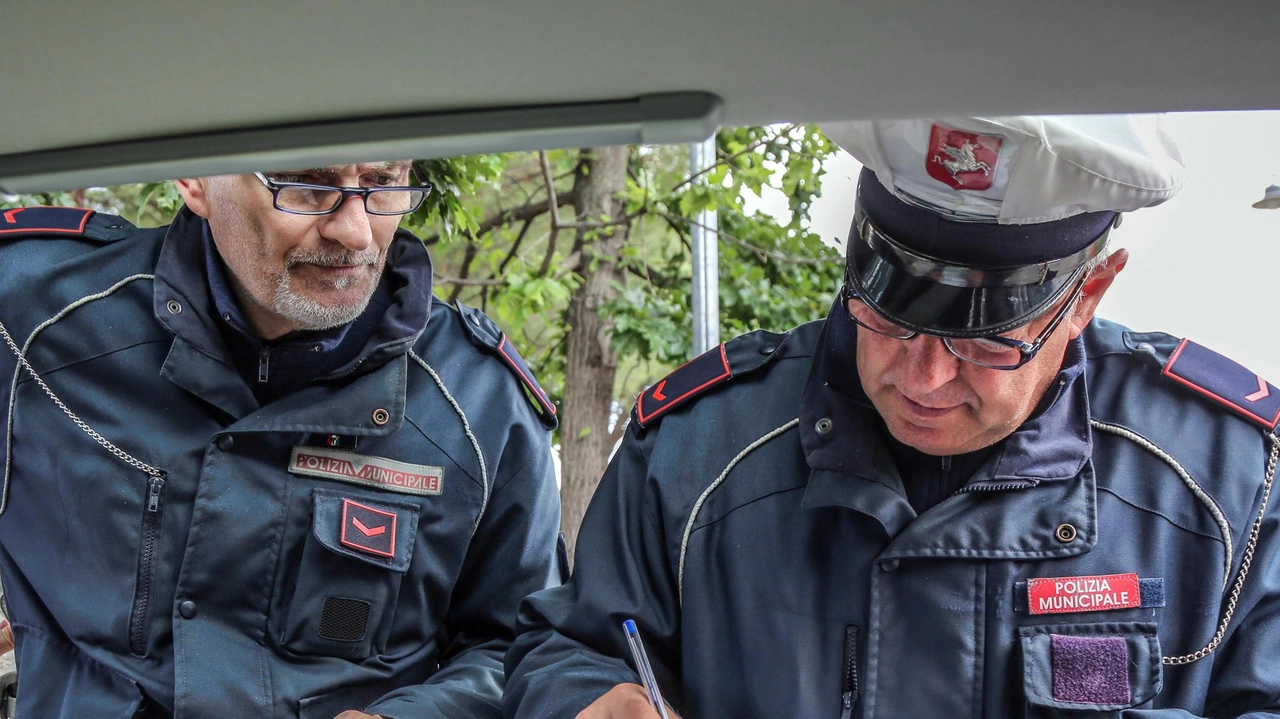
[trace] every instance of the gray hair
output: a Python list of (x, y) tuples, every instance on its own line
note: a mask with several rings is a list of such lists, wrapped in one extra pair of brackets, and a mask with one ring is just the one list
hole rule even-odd
[(1083, 275), (1087, 276), (1096, 271), (1107, 267), (1109, 263), (1111, 255), (1109, 251), (1109, 239), (1100, 249), (1098, 253), (1083, 265)]

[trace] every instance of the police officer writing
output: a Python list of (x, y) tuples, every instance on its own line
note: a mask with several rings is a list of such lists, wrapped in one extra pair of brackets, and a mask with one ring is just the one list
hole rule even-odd
[(573, 577), (565, 586), (534, 594), (521, 607), (522, 633), (508, 654), (507, 717), (652, 718), (616, 622), (635, 619), (664, 698), (686, 719), (717, 717), (927, 719), (1037, 717), (1280, 717), (1280, 538), (1269, 492), (1275, 471), (1280, 390), (1207, 348), (1158, 333), (1139, 333), (1093, 316), (1100, 301), (1126, 264), (1127, 252), (1106, 250), (1119, 214), (1168, 200), (1181, 185), (1181, 158), (1158, 117), (974, 118), (846, 123), (825, 130), (863, 163), (843, 287), (827, 319), (782, 334), (752, 332), (693, 360), (639, 396), (630, 428), (584, 519)]
[(409, 162), (381, 162), (178, 181), (186, 205), (170, 227), (140, 230), (117, 217), (71, 208), (21, 208), (0, 214), (0, 314), (10, 346), (0, 357), (7, 420), (0, 563), (19, 672), (19, 717), (44, 717), (479, 717), (500, 715), (502, 657), (513, 637), (517, 603), (527, 593), (561, 581), (556, 555), (559, 509), (548, 441), (554, 411), (503, 334), (481, 313), (433, 301), (431, 261), (421, 241), (397, 227), (401, 216), (419, 207), (430, 188), (413, 182)]

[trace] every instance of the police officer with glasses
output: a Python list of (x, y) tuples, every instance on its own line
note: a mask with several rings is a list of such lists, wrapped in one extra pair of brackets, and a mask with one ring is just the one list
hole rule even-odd
[(119, 217), (73, 208), (20, 208), (4, 212), (0, 224), (0, 329), (0, 403), (5, 409), (3, 498), (0, 502), (0, 567), (20, 675), (17, 714), (24, 717), (294, 717), (332, 719), (500, 716), (502, 658), (513, 637), (519, 599), (562, 580), (556, 553), (560, 509), (548, 441), (555, 411), (501, 331), (480, 312), (433, 299), (431, 260), (421, 240), (397, 228), (402, 217), (420, 206), (431, 187), (411, 179), (411, 163), (402, 160), (188, 179), (176, 183), (186, 203), (171, 226), (140, 230)]
[(1192, 340), (1131, 330), (1093, 315), (1128, 260), (1127, 251), (1107, 249), (1121, 214), (1167, 201), (1182, 185), (1183, 167), (1175, 145), (1156, 116), (959, 118), (842, 123), (823, 129), (864, 164), (848, 243), (846, 280), (827, 318), (780, 334), (761, 331), (739, 337), (686, 364), (639, 396), (628, 433), (585, 516), (571, 582), (534, 595), (521, 606), (522, 633), (508, 655), (507, 717), (650, 718), (658, 716), (641, 687), (619, 622), (635, 620), (663, 697), (681, 717), (901, 718), (1280, 717), (1280, 538), (1271, 490), (1276, 468), (1280, 389)]

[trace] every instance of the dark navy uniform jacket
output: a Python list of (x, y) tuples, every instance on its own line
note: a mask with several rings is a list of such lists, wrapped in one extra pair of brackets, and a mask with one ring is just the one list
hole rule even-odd
[[(721, 717), (921, 719), (971, 717), (1280, 717), (1280, 542), (1274, 505), (1261, 520), (1254, 547), (1248, 540), (1262, 505), (1270, 445), (1268, 430), (1165, 376), (1162, 369), (1180, 345), (1167, 335), (1138, 334), (1099, 319), (1073, 345), (1042, 410), (1001, 443), (961, 490), (916, 516), (882, 436), (880, 420), (868, 402), (837, 393), (835, 384), (858, 385), (852, 351), (824, 341), (824, 328), (847, 319), (842, 311), (783, 335), (757, 331), (696, 359), (640, 396), (630, 429), (590, 506), (580, 533), (573, 577), (566, 585), (535, 594), (521, 606), (522, 633), (508, 655), (507, 717), (570, 717), (619, 682), (638, 683), (620, 623), (635, 618), (665, 697), (686, 719)], [(1272, 426), (1280, 407), (1280, 391), (1248, 375), (1246, 394)], [(1212, 643), (1247, 555), (1251, 569), (1215, 652), (1187, 661)], [(1198, 369), (1243, 368), (1194, 347)]]
[(302, 717), (328, 719), (351, 707), (395, 718), (497, 716), (503, 683), (502, 657), (514, 635), (516, 604), (529, 592), (560, 582), (556, 553), (559, 511), (547, 429), (530, 406), (504, 336), (481, 313), (430, 302), (430, 262), (419, 240), (403, 232), (392, 242), (382, 283), (390, 304), (367, 344), (351, 361), (293, 392), (261, 406), (227, 355), (204, 278), (200, 220), (184, 210), (170, 229), (137, 230), (118, 218), (78, 211), (28, 209), (0, 223), (0, 319), (53, 392), (85, 423), (122, 451), (163, 473), (156, 479), (122, 461), (81, 430), (0, 346), (0, 406), (6, 410), (4, 511), (0, 518), (0, 572), (16, 640), (20, 681), (19, 716), (75, 719), (174, 714), (179, 717)]

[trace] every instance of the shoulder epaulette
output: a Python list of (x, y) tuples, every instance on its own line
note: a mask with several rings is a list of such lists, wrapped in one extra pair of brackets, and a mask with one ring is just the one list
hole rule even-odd
[(39, 206), (9, 209), (0, 213), (0, 235), (77, 234), (83, 234), (93, 210), (76, 208)]
[(759, 369), (775, 358), (787, 335), (760, 330), (747, 334), (713, 348), (687, 362), (641, 393), (633, 411), (633, 420), (642, 428), (648, 426), (666, 413), (721, 384)]
[(502, 361), (515, 376), (524, 389), (540, 420), (547, 429), (554, 429), (558, 424), (556, 408), (534, 377), (526, 362), (520, 355), (505, 333), (486, 315), (480, 310), (468, 307), (459, 302), (455, 302), (455, 307), (458, 311), (463, 325), (472, 344), (493, 354)]
[(1260, 376), (1232, 360), (1197, 343), (1184, 339), (1165, 364), (1162, 371), (1163, 375), (1228, 408), (1269, 430), (1275, 430), (1280, 423), (1280, 389), (1269, 383)]
[(100, 214), (88, 209), (69, 207), (35, 206), (0, 210), (0, 240), (53, 235), (75, 235), (103, 241), (112, 241), (121, 239), (128, 234), (129, 223), (118, 216)]

